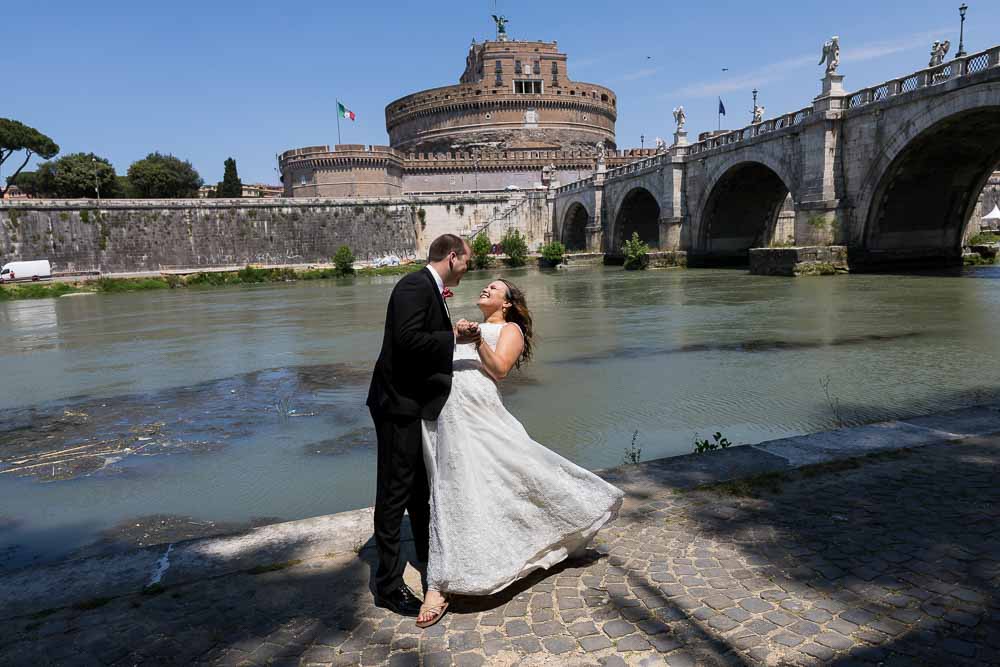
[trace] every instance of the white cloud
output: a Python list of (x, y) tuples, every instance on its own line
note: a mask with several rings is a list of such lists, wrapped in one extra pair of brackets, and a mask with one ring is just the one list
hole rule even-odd
[(695, 97), (712, 97), (738, 90), (745, 90), (749, 87), (759, 86), (783, 78), (788, 71), (800, 68), (814, 61), (813, 56), (801, 56), (770, 64), (742, 75), (728, 77), (712, 82), (689, 85), (669, 94), (670, 97), (690, 98)]
[(950, 32), (946, 27), (932, 31), (927, 31), (913, 34), (898, 40), (875, 42), (862, 45), (855, 49), (845, 50), (842, 46), (842, 62), (847, 63), (868, 61), (923, 46), (928, 50), (928, 59), (931, 42), (946, 35)]
[(600, 62), (602, 58), (594, 57), (585, 57), (583, 58), (574, 58), (567, 63), (571, 69), (583, 69), (588, 68)]
[(655, 75), (659, 70), (659, 68), (644, 68), (628, 73), (622, 76), (622, 79), (626, 81), (631, 81), (649, 77)]
[[(663, 96), (673, 98), (688, 98), (713, 97), (735, 91), (744, 91), (751, 87), (756, 87), (785, 78), (791, 71), (808, 66), (816, 66), (820, 59), (818, 48), (816, 55), (803, 55), (763, 66), (741, 75), (733, 76), (710, 82), (689, 85)], [(947, 28), (913, 34), (897, 40), (866, 43), (852, 48), (841, 39), (842, 63), (864, 62), (924, 46), (929, 50), (931, 41), (948, 33)]]

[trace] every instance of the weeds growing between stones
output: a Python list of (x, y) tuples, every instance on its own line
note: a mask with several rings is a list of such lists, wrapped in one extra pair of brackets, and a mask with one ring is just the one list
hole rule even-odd
[(294, 559), (292, 560), (264, 565), (256, 566), (247, 570), (247, 574), (256, 575), (283, 570), (303, 563), (301, 559)]
[(625, 449), (625, 453), (623, 459), (623, 464), (629, 465), (630, 464), (638, 464), (641, 460), (641, 448), (636, 448), (636, 443), (639, 431), (635, 430), (632, 436), (630, 447)]

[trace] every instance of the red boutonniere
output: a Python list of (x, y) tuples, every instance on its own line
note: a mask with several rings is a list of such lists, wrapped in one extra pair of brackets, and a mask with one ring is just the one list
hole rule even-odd
[(452, 290), (451, 290), (447, 287), (445, 287), (442, 292), (442, 296), (446, 299), (454, 296), (454, 294)]

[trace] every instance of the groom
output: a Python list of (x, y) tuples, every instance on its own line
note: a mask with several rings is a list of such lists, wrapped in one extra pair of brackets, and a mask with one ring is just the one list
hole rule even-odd
[(367, 401), (375, 425), (377, 438), (377, 486), (374, 519), (374, 530), (378, 554), (378, 564), (375, 577), (375, 604), (404, 615), (417, 616), (421, 602), (402, 580), (406, 561), (400, 555), (400, 528), (404, 511), (408, 511), (418, 559), (426, 564), (428, 552), (429, 511), (429, 490), (422, 449), (422, 419), (436, 420), (451, 390), (453, 352), (455, 344), (474, 341), (479, 335), (475, 329), (459, 332), (453, 329), (445, 300), (447, 286), (457, 286), (467, 270), (471, 252), (469, 244), (456, 235), (444, 234), (430, 244), (427, 267), (402, 278), (394, 287), (388, 303), (381, 353), (376, 363)]

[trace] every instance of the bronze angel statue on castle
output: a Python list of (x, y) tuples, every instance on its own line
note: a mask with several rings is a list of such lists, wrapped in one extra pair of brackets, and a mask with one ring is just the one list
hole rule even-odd
[(505, 41), (507, 37), (506, 26), (508, 19), (502, 15), (498, 16), (494, 14), (492, 17), (496, 24), (498, 41)]

